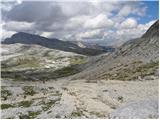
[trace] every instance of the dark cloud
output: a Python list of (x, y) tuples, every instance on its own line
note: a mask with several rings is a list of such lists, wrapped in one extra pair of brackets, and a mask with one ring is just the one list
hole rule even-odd
[(53, 2), (38, 2), (34, 1), (32, 2), (22, 2), (22, 4), (19, 4), (15, 6), (12, 10), (7, 13), (7, 16), (8, 20), (20, 21), (31, 22), (46, 21), (44, 20), (51, 21), (54, 19), (54, 21), (57, 21), (62, 19), (63, 13), (62, 14), (61, 9), (54, 1), (54, 5)]

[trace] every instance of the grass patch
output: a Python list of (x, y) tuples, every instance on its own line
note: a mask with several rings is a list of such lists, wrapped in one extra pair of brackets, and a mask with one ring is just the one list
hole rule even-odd
[(5, 101), (7, 98), (7, 97), (12, 95), (11, 91), (4, 89), (4, 87), (2, 87), (1, 92), (1, 96)]
[(20, 81), (24, 81), (27, 80), (27, 81), (31, 80), (29, 81), (43, 80), (47, 80), (59, 78), (69, 76), (77, 73), (81, 71), (80, 70), (77, 65), (74, 65), (66, 67), (56, 70), (51, 69), (47, 69), (39, 70), (40, 69), (32, 70), (33, 69), (28, 70), (16, 71), (17, 70), (11, 71), (1, 71), (2, 78), (7, 79), (5, 78), (9, 78), (18, 81), (16, 80)]
[(72, 112), (71, 116), (75, 117), (79, 117), (83, 115), (84, 114), (80, 111), (76, 111)]
[(120, 80), (138, 80), (140, 76), (142, 78), (146, 76), (155, 75), (156, 70), (158, 69), (159, 63), (158, 61), (156, 62), (151, 61), (150, 63), (142, 64), (141, 61), (136, 61), (138, 62), (132, 62), (134, 63), (127, 66), (124, 67), (126, 68), (121, 68), (117, 71), (116, 72), (114, 71), (110, 71), (110, 73), (105, 74), (104, 77), (106, 78)]
[(46, 111), (50, 109), (48, 108), (50, 108), (54, 105), (56, 101), (61, 100), (59, 99), (57, 100), (51, 100), (45, 103), (43, 100), (44, 107), (43, 105), (42, 107), (43, 111)]
[(58, 76), (56, 77), (63, 77), (67, 76), (72, 75), (78, 72), (78, 69), (74, 66), (67, 66), (69, 67), (65, 67), (61, 69), (57, 70), (53, 73), (56, 73), (54, 74)]
[(123, 98), (124, 97), (120, 96), (118, 97), (118, 101), (123, 102)]
[(20, 66), (29, 67), (39, 67), (39, 61), (36, 61), (38, 60), (34, 57), (29, 56), (26, 58), (21, 58), (17, 59), (17, 63), (19, 67), (20, 64)]
[(24, 91), (24, 95), (30, 95), (32, 96), (37, 93), (34, 91), (34, 87), (32, 86), (25, 86), (22, 88)]
[(26, 78), (23, 71), (19, 72), (21, 71), (10, 71), (2, 70), (1, 73), (1, 77), (5, 79), (11, 79), (17, 81), (21, 80), (25, 80)]
[(22, 101), (18, 103), (18, 106), (21, 107), (30, 107), (32, 105), (33, 101)]
[(107, 117), (102, 113), (97, 113), (99, 112), (95, 113), (94, 113), (98, 118), (102, 118)]
[(97, 83), (97, 80), (87, 80), (84, 82), (89, 83)]
[(72, 112), (71, 115), (71, 116), (76, 117), (84, 116), (83, 115), (82, 109), (81, 111), (78, 107), (77, 110)]
[(15, 70), (16, 69), (23, 68), (27, 67), (34, 68), (40, 67), (40, 63), (39, 65), (40, 61), (36, 58), (31, 56), (27, 56), (23, 58), (13, 58), (9, 60), (3, 61), (2, 64), (2, 70), (6, 71), (9, 70), (14, 69)]
[(24, 114), (20, 113), (19, 118), (22, 119), (33, 119), (37, 117), (41, 112), (42, 111), (28, 111), (28, 114)]
[(42, 112), (38, 111), (28, 111), (29, 118), (32, 119), (37, 117), (37, 115), (38, 115)]
[(5, 118), (8, 119), (16, 119), (13, 117), (7, 117), (9, 118)]
[(1, 104), (1, 109), (6, 109), (16, 107), (14, 105), (10, 104)]
[(70, 64), (74, 65), (78, 64), (82, 64), (86, 62), (86, 58), (82, 56), (73, 56), (75, 57), (71, 57), (70, 60)]
[(15, 74), (14, 76), (14, 80), (19, 81), (25, 79), (25, 76), (24, 76), (20, 74)]
[(106, 117), (104, 113), (95, 112), (91, 112), (89, 113), (95, 115), (99, 118), (102, 118)]

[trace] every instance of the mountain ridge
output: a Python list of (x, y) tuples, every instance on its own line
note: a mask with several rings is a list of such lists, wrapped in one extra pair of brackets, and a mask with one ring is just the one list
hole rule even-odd
[(82, 41), (69, 41), (71, 42), (78, 45), (79, 46), (83, 48), (90, 48), (95, 49), (102, 50), (106, 52), (112, 52), (116, 50), (114, 49), (117, 49), (112, 46), (103, 46), (93, 42), (94, 43)]
[(89, 60), (90, 61), (83, 66), (81, 67), (85, 69), (83, 71), (75, 75), (71, 76), (71, 79), (86, 79), (90, 80), (95, 79), (106, 79), (127, 80), (136, 80), (140, 78), (144, 78), (146, 76), (151, 76), (156, 74), (157, 75), (158, 64), (159, 50), (158, 52), (159, 44), (158, 45), (159, 41), (158, 42), (159, 34), (158, 30), (159, 26), (159, 20), (157, 20), (146, 32), (142, 37), (128, 41), (121, 46), (114, 52), (109, 54), (105, 54), (98, 56), (93, 57)]
[(3, 41), (2, 40), (2, 44), (12, 44), (16, 43), (29, 44), (35, 44), (39, 45), (53, 49), (54, 49), (70, 52), (74, 52), (80, 54), (92, 56), (92, 55), (96, 55), (101, 54), (106, 52), (103, 50), (88, 48), (82, 48), (77, 45), (67, 41), (64, 41), (56, 39), (53, 38), (53, 39), (46, 38), (38, 35), (29, 34), (29, 33), (20, 32), (18, 33), (17, 33), (11, 36), (11, 38), (8, 38)]

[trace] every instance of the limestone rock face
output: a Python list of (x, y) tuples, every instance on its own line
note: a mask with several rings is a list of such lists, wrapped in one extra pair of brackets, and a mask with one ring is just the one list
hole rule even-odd
[(112, 113), (110, 114), (110, 118), (113, 119), (139, 119), (137, 118), (141, 119), (154, 118), (158, 118), (159, 114), (158, 116), (158, 100), (154, 100), (154, 99), (152, 100), (147, 100), (131, 103), (119, 108)]
[(159, 51), (159, 21), (158, 19), (146, 32), (146, 33), (139, 38), (133, 39), (128, 41), (118, 48), (117, 48), (115, 52), (109, 54), (105, 54), (94, 57), (93, 57), (85, 64), (84, 69), (83, 71), (71, 77), (74, 79), (78, 79), (80, 78), (83, 79), (109, 79), (114, 80), (112, 79), (121, 80), (138, 80), (139, 76), (140, 76), (143, 80), (145, 76), (157, 76), (156, 74), (158, 69)]

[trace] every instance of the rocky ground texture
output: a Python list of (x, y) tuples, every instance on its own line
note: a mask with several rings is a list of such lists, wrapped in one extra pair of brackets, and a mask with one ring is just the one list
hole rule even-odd
[[(1, 73), (2, 80), (1, 89), (1, 118), (18, 118), (22, 119), (27, 118), (39, 118), (43, 119), (48, 118), (110, 118), (112, 119), (117, 118), (121, 119), (134, 118), (154, 119), (159, 117), (158, 113), (159, 73), (159, 53), (158, 49), (159, 37), (159, 21), (156, 21), (143, 36), (125, 43), (113, 53), (107, 53), (92, 57), (70, 52), (65, 52), (60, 49), (53, 49), (32, 44), (29, 45), (16, 43), (14, 44), (2, 44)], [(17, 40), (11, 38), (7, 40)], [(23, 39), (17, 39), (21, 41)]]
[(42, 82), (18, 82), (10, 80), (2, 80), (2, 94), (1, 101), (2, 99), (1, 108), (1, 118), (158, 118), (158, 80), (138, 81), (119, 81), (115, 80), (111, 81), (101, 80), (94, 80), (90, 81), (86, 80), (73, 80), (65, 81), (67, 80), (48, 81), (44, 83)]

